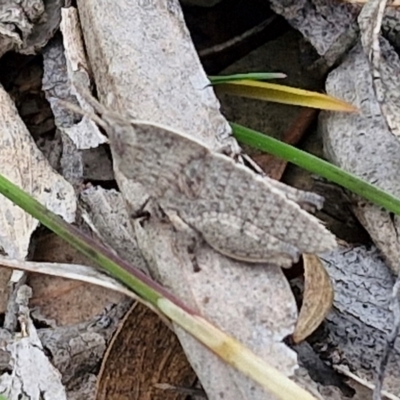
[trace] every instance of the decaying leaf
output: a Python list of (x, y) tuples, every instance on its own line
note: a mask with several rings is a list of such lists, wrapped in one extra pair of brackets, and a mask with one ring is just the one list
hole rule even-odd
[(162, 322), (158, 316), (146, 307), (136, 302), (125, 317), (114, 336), (104, 357), (98, 380), (96, 400), (118, 400), (122, 398), (128, 398), (132, 400), (152, 400), (157, 398), (169, 400), (184, 400), (188, 393), (161, 389), (163, 384), (168, 384), (172, 386), (190, 388), (196, 380), (196, 376), (191, 367), (174, 333)]
[(292, 338), (295, 343), (299, 343), (308, 337), (322, 322), (332, 307), (334, 295), (332, 284), (330, 278), (321, 261), (317, 255), (309, 254), (303, 254), (304, 275), (305, 283), (303, 297), (303, 302)]
[[(64, 53), (66, 58), (60, 57), (65, 62), (61, 65), (68, 70), (68, 74), (64, 69), (64, 78), (70, 80), (66, 85), (68, 89), (73, 82), (77, 81), (88, 89), (90, 85), (90, 68), (86, 59), (82, 35), (80, 28), (77, 10), (73, 7), (62, 9), (62, 19), (60, 28), (63, 34), (63, 44), (59, 43), (60, 51)], [(68, 126), (64, 126), (65, 133), (70, 137), (78, 149), (83, 150), (91, 148), (95, 148), (102, 144), (107, 142), (107, 138), (101, 133), (96, 125), (88, 118), (84, 116), (79, 123)], [(58, 124), (64, 125), (62, 120), (58, 120)], [(59, 93), (52, 92), (57, 98)], [(53, 75), (52, 79), (56, 79)], [(88, 111), (92, 111), (90, 107)], [(82, 105), (86, 108), (86, 105)]]
[[(87, 283), (59, 277), (40, 274), (31, 274), (28, 281), (33, 290), (33, 296), (31, 302), (32, 306), (39, 308), (41, 314), (44, 318), (56, 320), (58, 326), (70, 325), (89, 320), (93, 318), (104, 310), (108, 304), (114, 304), (123, 301), (126, 297), (114, 291), (108, 290), (104, 288)], [(40, 262), (52, 262), (78, 264), (90, 264), (87, 258), (83, 256), (77, 251), (60, 238), (52, 234), (44, 235), (39, 241), (33, 259)]]

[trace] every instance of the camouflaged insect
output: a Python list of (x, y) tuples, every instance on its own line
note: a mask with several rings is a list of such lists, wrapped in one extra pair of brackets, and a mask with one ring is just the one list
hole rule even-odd
[(287, 192), (279, 190), (285, 186), (258, 175), (246, 167), (236, 163), (229, 157), (212, 151), (200, 142), (167, 127), (149, 122), (130, 120), (106, 109), (91, 98), (90, 102), (101, 116), (102, 124), (109, 136), (114, 161), (125, 177), (143, 185), (146, 191), (162, 208), (167, 214), (172, 213), (200, 234), (209, 245), (219, 252), (231, 258), (253, 263), (274, 263), (287, 268), (300, 257), (301, 252), (318, 253), (336, 247), (335, 237), (315, 218), (287, 197), (293, 196), (294, 189), (290, 188)]

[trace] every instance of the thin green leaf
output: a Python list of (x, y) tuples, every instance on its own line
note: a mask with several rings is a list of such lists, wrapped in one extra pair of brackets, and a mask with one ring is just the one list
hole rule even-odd
[(390, 212), (400, 215), (400, 199), (395, 197), (373, 185), (321, 159), (287, 144), (256, 131), (245, 127), (235, 123), (231, 123), (234, 135), (238, 141), (281, 158), (311, 172), (319, 175), (357, 194), (379, 206), (386, 208)]
[(248, 80), (242, 80), (238, 81), (233, 81), (229, 83), (223, 83), (218, 85), (215, 90), (233, 95), (256, 99), (265, 101), (269, 101), (286, 104), (303, 106), (313, 108), (335, 111), (354, 112), (359, 109), (350, 104), (338, 99), (325, 94), (272, 83), (263, 82)]
[(171, 294), (164, 288), (137, 269), (128, 264), (106, 248), (85, 235), (81, 231), (47, 209), (28, 194), (12, 183), (0, 174), (0, 193), (16, 204), (77, 249), (82, 253), (102, 267), (127, 286), (141, 298), (145, 300), (143, 304), (150, 305), (161, 312), (197, 339), (226, 362), (257, 382), (281, 400), (292, 400), (294, 393), (299, 400), (316, 400), (313, 396), (298, 386), (288, 378), (257, 356), (236, 340), (218, 329), (185, 305), (177, 298)]
[(240, 74), (227, 75), (215, 76), (207, 76), (213, 85), (232, 82), (232, 81), (245, 80), (251, 80), (258, 81), (274, 79), (279, 79), (286, 78), (288, 75), (281, 73), (244, 73)]
[[(67, 223), (60, 217), (53, 213), (25, 192), (12, 183), (0, 174), (0, 193), (27, 212), (59, 236), (76, 248), (87, 257), (103, 267), (107, 271), (117, 279), (125, 284), (141, 297), (145, 299), (154, 306), (157, 306), (157, 301), (160, 297), (165, 296), (170, 297), (170, 294), (160, 285), (153, 281), (141, 271), (133, 267), (121, 259), (108, 249), (84, 234), (74, 226)], [(179, 301), (176, 297), (173, 301)]]

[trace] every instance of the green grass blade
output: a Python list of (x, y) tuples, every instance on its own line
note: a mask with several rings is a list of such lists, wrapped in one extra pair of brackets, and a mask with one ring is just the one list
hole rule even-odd
[(282, 73), (243, 73), (241, 74), (226, 75), (216, 76), (207, 76), (213, 85), (217, 84), (228, 83), (233, 81), (244, 80), (253, 80), (258, 81), (274, 79), (282, 79), (288, 77)]
[(259, 132), (245, 127), (235, 123), (231, 123), (234, 135), (239, 142), (269, 153), (292, 163), (311, 172), (319, 175), (357, 194), (379, 206), (383, 207), (400, 216), (400, 199), (395, 197), (373, 185), (337, 167), (330, 163), (301, 150), (270, 137)]
[[(108, 249), (82, 233), (80, 230), (64, 221), (61, 217), (57, 216), (29, 195), (0, 174), (0, 192), (7, 198), (37, 219), (44, 225), (80, 251), (90, 259), (100, 265), (112, 275), (130, 288), (141, 297), (145, 299), (153, 305), (157, 305), (157, 300), (166, 293), (165, 289), (160, 285), (156, 284), (152, 280), (139, 270), (133, 267), (118, 257)], [(152, 287), (157, 286), (156, 290)]]
[(299, 400), (316, 400), (313, 396), (305, 390), (299, 387), (287, 377), (253, 353), (239, 342), (212, 325), (194, 311), (185, 306), (180, 300), (140, 271), (134, 268), (103, 246), (82, 233), (75, 227), (67, 223), (61, 218), (48, 210), (28, 194), (0, 175), (0, 193), (16, 204), (92, 260), (105, 269), (130, 288), (143, 299), (145, 304), (150, 305), (164, 314), (230, 365), (262, 385), (266, 390), (272, 392), (278, 398), (282, 400), (291, 400), (294, 392)]

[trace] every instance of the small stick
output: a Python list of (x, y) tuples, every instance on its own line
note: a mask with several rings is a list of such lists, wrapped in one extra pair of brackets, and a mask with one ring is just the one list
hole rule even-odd
[(275, 15), (271, 17), (263, 21), (263, 22), (240, 35), (236, 36), (235, 37), (224, 42), (202, 50), (198, 53), (200, 57), (205, 57), (217, 53), (221, 52), (227, 49), (236, 45), (241, 42), (258, 33), (261, 32), (273, 22), (277, 18)]

